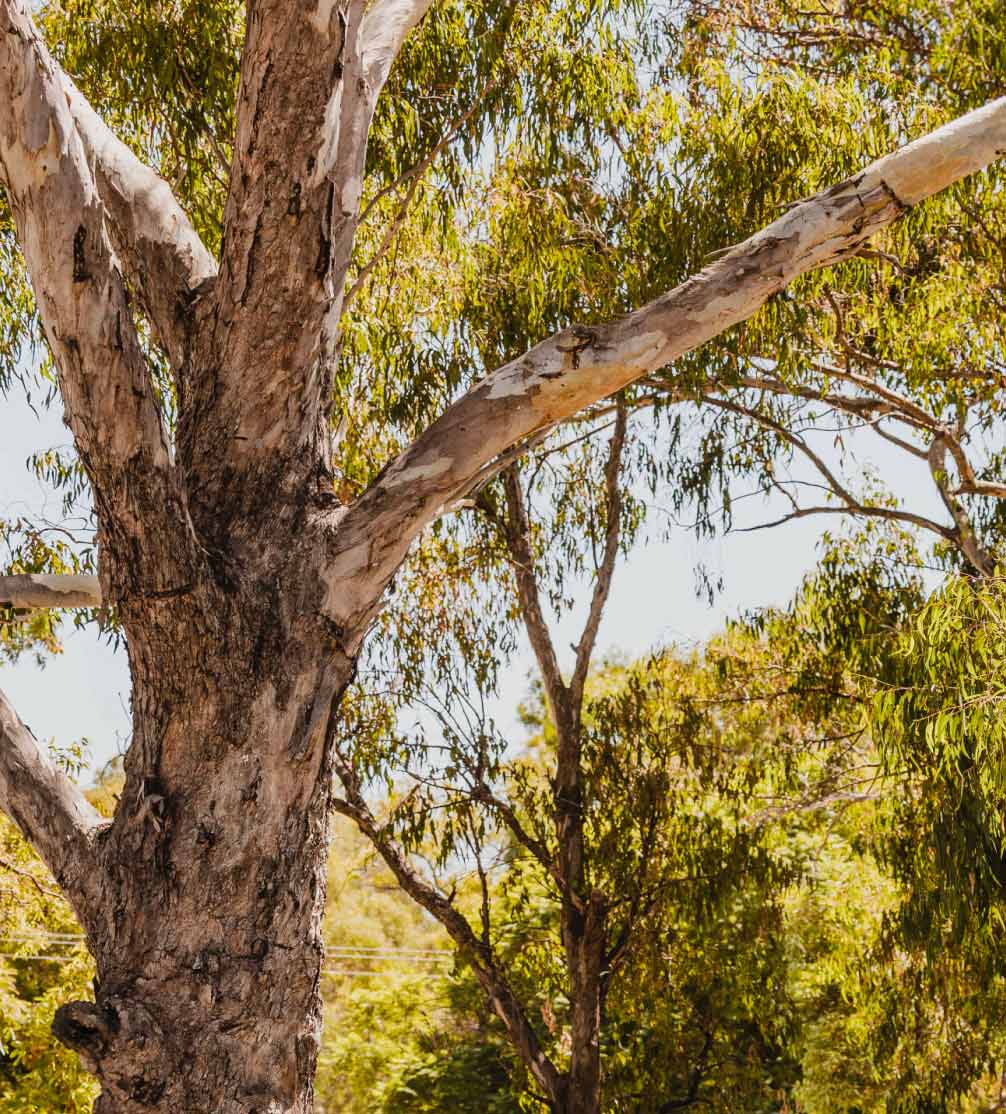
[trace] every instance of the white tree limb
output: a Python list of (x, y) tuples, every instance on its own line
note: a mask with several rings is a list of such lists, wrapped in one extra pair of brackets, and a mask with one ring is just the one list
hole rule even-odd
[(784, 215), (670, 292), (621, 319), (596, 327), (570, 326), (488, 376), (453, 405), (406, 449), (350, 508), (341, 510), (332, 521), (333, 555), (325, 578), (330, 587), (327, 609), (343, 629), (363, 630), (384, 588), (416, 536), (490, 462), (535, 431), (569, 417), (586, 406), (659, 369), (750, 316), (799, 275), (853, 256), (874, 233), (892, 223), (909, 207), (988, 165), (1006, 151), (1006, 101), (1005, 97), (960, 118), (868, 166), (863, 172), (792, 206)]
[(102, 598), (98, 577), (89, 575), (56, 575), (23, 574), (0, 577), (0, 605), (17, 609), (72, 608), (93, 608), (101, 606)]
[(416, 536), (487, 465), (523, 439), (660, 368), (751, 315), (800, 274), (853, 256), (873, 233), (895, 221), (907, 208), (988, 165), (1006, 151), (1006, 101), (1005, 97), (964, 116), (872, 164), (861, 173), (791, 207), (784, 215), (675, 289), (619, 320), (597, 327), (570, 326), (487, 377), (451, 407), (403, 452), (352, 506), (338, 511), (331, 522), (331, 558), (324, 574), (329, 590), (324, 610), (358, 641), (384, 588)]
[(93, 911), (86, 898), (96, 887), (96, 864), (93, 853), (93, 836), (104, 821), (73, 783), (43, 754), (30, 730), (22, 723), (4, 694), (0, 691), (0, 810), (11, 818), (28, 841), (33, 845), (79, 913)]
[(141, 160), (107, 126), (65, 73), (57, 73), (109, 218), (109, 225), (117, 252), (123, 258), (149, 318), (174, 367), (181, 367), (186, 358), (190, 332), (185, 312), (194, 291), (217, 274), (216, 264), (166, 182)]
[[(106, 569), (116, 598), (127, 595), (141, 577), (147, 589), (180, 582), (189, 548), (181, 491), (171, 462), (148, 367), (135, 330), (125, 282), (105, 226), (105, 211), (69, 106), (60, 73), (32, 23), (23, 2), (0, 0), (0, 171), (47, 336), (56, 363), (65, 413), (80, 457), (94, 489)], [(161, 533), (166, 543), (157, 553), (151, 543)], [(153, 507), (159, 510), (154, 528), (146, 521)], [(141, 568), (136, 556), (142, 551), (147, 567)]]
[(367, 13), (361, 33), (362, 49), (367, 77), (375, 97), (386, 81), (392, 66), (406, 39), (432, 6), (434, 0), (378, 0)]

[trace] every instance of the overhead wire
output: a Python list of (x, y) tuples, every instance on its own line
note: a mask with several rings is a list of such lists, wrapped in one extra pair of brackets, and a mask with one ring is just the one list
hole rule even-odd
[[(414, 948), (394, 945), (370, 946), (337, 944), (328, 946), (324, 949), (325, 959), (360, 964), (370, 963), (372, 967), (327, 965), (322, 968), (322, 976), (342, 978), (362, 978), (385, 977), (414, 972), (445, 979), (450, 973), (446, 966), (453, 962), (454, 954), (450, 949)], [(81, 956), (51, 949), (80, 949), (84, 943), (83, 933), (64, 933), (41, 930), (36, 932), (11, 933), (0, 942), (0, 959), (29, 962), (72, 962)], [(25, 954), (16, 949), (18, 945), (42, 945), (39, 950)]]

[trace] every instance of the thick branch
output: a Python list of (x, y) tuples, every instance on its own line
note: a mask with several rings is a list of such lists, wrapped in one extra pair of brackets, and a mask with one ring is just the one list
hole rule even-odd
[[(46, 333), (58, 369), (60, 389), (77, 450), (93, 486), (105, 559), (103, 567), (113, 586), (113, 601), (127, 595), (141, 582), (146, 589), (177, 583), (190, 551), (185, 530), (186, 516), (169, 454), (149, 371), (134, 328), (125, 284), (105, 228), (105, 213), (69, 108), (60, 75), (21, 3), (0, 0), (0, 178), (5, 186)], [(166, 535), (163, 546), (155, 546), (159, 531)]]
[(117, 252), (127, 265), (129, 275), (160, 341), (175, 368), (180, 368), (187, 358), (190, 339), (189, 307), (196, 291), (216, 274), (216, 263), (175, 198), (168, 184), (142, 161), (111, 131), (65, 74), (60, 74), (66, 97), (108, 216), (108, 224)]
[(99, 885), (96, 877), (97, 865), (92, 846), (93, 836), (102, 823), (101, 818), (67, 777), (45, 757), (30, 731), (20, 720), (4, 695), (0, 691), (0, 808), (17, 826), (28, 841), (34, 846), (85, 923), (95, 912), (92, 902)]
[(1006, 99), (1000, 99), (883, 158), (852, 178), (794, 205), (780, 218), (680, 286), (622, 319), (597, 327), (571, 326), (487, 377), (451, 407), (384, 471), (357, 503), (335, 521), (333, 560), (327, 574), (331, 588), (327, 607), (342, 626), (363, 629), (387, 583), (417, 535), (490, 462), (536, 430), (569, 417), (590, 404), (663, 367), (752, 314), (799, 275), (850, 257), (876, 232), (896, 220), (906, 209), (989, 164), (1006, 149)]
[(248, 30), (239, 90), (234, 162), (224, 220), (224, 248), (214, 305), (208, 307), (205, 330), (181, 412), (180, 450), (199, 482), (193, 513), (199, 527), (226, 526), (222, 509), (239, 513), (245, 476), (254, 481), (267, 471), (287, 487), (302, 491), (307, 478), (328, 468), (328, 422), (345, 278), (350, 262), (363, 189), (368, 137), (377, 99), (400, 44), (428, 5), (382, 0), (364, 16), (364, 0), (291, 4), (286, 0), (259, 0), (248, 5)]
[(386, 81), (392, 66), (406, 39), (432, 6), (434, 0), (378, 0), (367, 13), (361, 34), (362, 48), (368, 81), (376, 94)]
[(102, 597), (98, 577), (86, 575), (58, 575), (22, 574), (0, 578), (0, 605), (17, 609), (72, 608), (93, 608), (101, 606)]

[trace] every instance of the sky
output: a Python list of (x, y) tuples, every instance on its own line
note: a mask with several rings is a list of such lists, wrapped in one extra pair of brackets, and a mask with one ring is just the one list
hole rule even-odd
[[(728, 618), (748, 609), (786, 603), (815, 563), (820, 537), (826, 528), (836, 529), (834, 519), (809, 517), (768, 530), (699, 541), (687, 529), (676, 530), (666, 542), (639, 545), (619, 563), (598, 639), (595, 661), (610, 652), (636, 657), (668, 642), (694, 643), (718, 631)], [(30, 655), (13, 665), (0, 665), (0, 687), (39, 740), (54, 739), (61, 747), (83, 738), (88, 741), (93, 768), (98, 768), (122, 750), (129, 737), (129, 680), (125, 652), (113, 650), (93, 629), (78, 631), (66, 625), (63, 654), (49, 658), (41, 670)], [(67, 444), (70, 436), (62, 423), (59, 404), (35, 414), (16, 388), (7, 398), (0, 398), (0, 518), (47, 511), (59, 518), (59, 499), (35, 478), (25, 463), (33, 450)], [(938, 515), (927, 476), (913, 469), (910, 460), (870, 434), (861, 434), (850, 452), (877, 468), (894, 488), (915, 489), (912, 503)], [(516, 706), (527, 695), (533, 664), (529, 648), (524, 644), (502, 676), (498, 698), (491, 711), (499, 728), (511, 735), (517, 731)], [(712, 605), (695, 593), (695, 567), (700, 561), (723, 579), (724, 588)], [(582, 617), (575, 612), (557, 626), (556, 646), (567, 647), (577, 636)], [(744, 512), (758, 522), (772, 517), (772, 508), (747, 504)], [(584, 584), (581, 595), (584, 606), (590, 586)]]

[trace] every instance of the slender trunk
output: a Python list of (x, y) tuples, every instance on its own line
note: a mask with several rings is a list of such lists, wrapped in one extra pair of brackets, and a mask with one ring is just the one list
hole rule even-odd
[(588, 901), (585, 912), (576, 914), (575, 950), (570, 967), (571, 1015), (571, 1050), (566, 1099), (562, 1114), (600, 1114), (602, 1094), (601, 1076), (600, 1039), (602, 1004), (602, 975), (606, 942), (606, 909), (603, 897), (595, 890)]
[(570, 1059), (561, 1114), (601, 1114), (601, 1074), (600, 1041), (603, 966), (606, 942), (606, 901), (601, 893), (590, 889), (585, 860), (582, 755), (580, 710), (565, 687), (554, 708), (558, 739), (555, 787), (556, 827), (560, 870), (568, 888), (561, 909), (562, 936), (566, 956), (570, 1006)]
[(329, 714), (353, 672), (349, 658), (325, 651), (325, 637), (283, 600), (253, 590), (230, 598), (217, 592), (208, 606), (176, 606), (169, 625), (145, 624), (130, 637), (134, 723), (122, 800), (113, 824), (101, 836), (100, 854), (106, 873), (106, 901), (85, 926), (97, 966), (94, 1003), (72, 1003), (57, 1013), (55, 1030), (102, 1082), (96, 1114), (137, 1114), (154, 1110), (183, 1114), (310, 1114), (320, 1028), (320, 979), (331, 773), (326, 752)]

